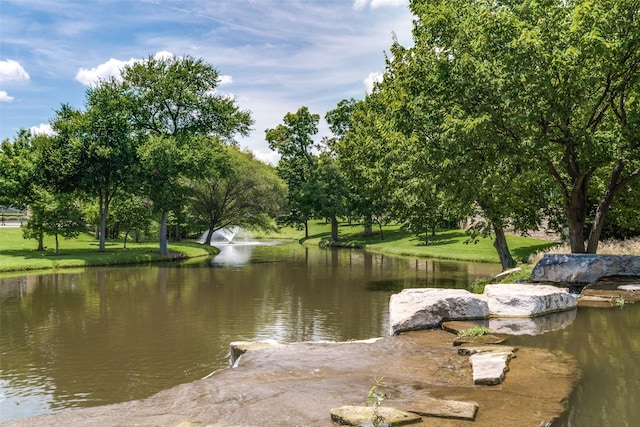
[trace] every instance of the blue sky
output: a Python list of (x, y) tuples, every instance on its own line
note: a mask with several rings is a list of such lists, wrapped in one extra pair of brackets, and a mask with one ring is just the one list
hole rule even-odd
[[(406, 0), (106, 0), (0, 0), (0, 139), (13, 138), (20, 128), (45, 130), (54, 112), (63, 102), (82, 109), (87, 87), (98, 78), (113, 74), (125, 63), (160, 53), (181, 56), (187, 54), (212, 64), (223, 77), (218, 91), (233, 96), (241, 108), (250, 110), (255, 121), (254, 129), (250, 136), (239, 140), (240, 145), (252, 149), (261, 160), (275, 162), (277, 158), (269, 149), (264, 137), (265, 129), (278, 126), (287, 112), (294, 112), (303, 105), (322, 117), (344, 98), (362, 99), (374, 78), (384, 70), (384, 52), (388, 52), (394, 32), (402, 44), (411, 45), (412, 16)], [(319, 138), (329, 134), (326, 124), (321, 120)]]

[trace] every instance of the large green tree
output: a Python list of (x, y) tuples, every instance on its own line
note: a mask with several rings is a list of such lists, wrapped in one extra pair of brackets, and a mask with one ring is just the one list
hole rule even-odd
[[(416, 18), (413, 31), (415, 46), (398, 55), (404, 63), (393, 71), (406, 73), (405, 81), (411, 95), (407, 107), (413, 120), (419, 119), (416, 131), (436, 146), (444, 140), (465, 139), (471, 153), (474, 138), (490, 149), (494, 175), (507, 164), (511, 165), (507, 176), (525, 168), (543, 174), (555, 186), (540, 190), (561, 195), (572, 251), (595, 253), (607, 213), (616, 195), (640, 176), (640, 128), (639, 124), (640, 32), (638, 2), (633, 0), (575, 1), (554, 0), (509, 2), (414, 0), (409, 5)], [(588, 237), (584, 235), (590, 199), (598, 200)], [(596, 177), (605, 185), (593, 185)]]
[(54, 176), (60, 187), (69, 190), (80, 190), (88, 196), (97, 199), (99, 220), (99, 251), (105, 251), (107, 218), (111, 201), (119, 190), (137, 181), (138, 177), (137, 139), (133, 136), (130, 116), (126, 107), (129, 100), (120, 82), (111, 79), (99, 83), (87, 91), (84, 111), (75, 111), (66, 106), (57, 111), (52, 123), (54, 129), (58, 131), (51, 149), (57, 152), (54, 158), (59, 161), (48, 166), (50, 176)]
[[(180, 177), (196, 178), (201, 171), (201, 161), (206, 161), (206, 154), (199, 160), (193, 151), (199, 146), (193, 142), (201, 136), (215, 137), (210, 141), (224, 140), (231, 143), (236, 135), (247, 135), (253, 122), (248, 111), (241, 110), (236, 104), (235, 100), (216, 91), (220, 78), (217, 70), (202, 60), (189, 56), (177, 57), (154, 57), (126, 66), (122, 72), (123, 86), (131, 98), (130, 111), (136, 136), (144, 140), (139, 152), (144, 158), (143, 163), (147, 170), (149, 196), (155, 203), (160, 214), (160, 253), (167, 254), (167, 221), (170, 210), (178, 208), (182, 200)], [(189, 165), (185, 164), (186, 159), (196, 160)]]
[(229, 227), (245, 227), (251, 229), (270, 229), (274, 227), (273, 219), (279, 215), (284, 204), (284, 198), (286, 194), (286, 187), (283, 181), (277, 176), (274, 168), (255, 159), (250, 152), (240, 151), (236, 147), (231, 146), (224, 148), (224, 159), (219, 161), (217, 167), (205, 176), (200, 179), (191, 180), (189, 184), (191, 191), (191, 199), (189, 206), (194, 210), (197, 217), (206, 224), (208, 231), (205, 240), (205, 244), (210, 244), (213, 233), (217, 230)]
[(288, 214), (282, 218), (283, 222), (298, 226), (305, 226), (305, 237), (308, 237), (308, 220), (313, 216), (313, 195), (310, 189), (313, 177), (313, 173), (317, 165), (317, 157), (313, 152), (314, 142), (313, 137), (318, 131), (319, 115), (310, 113), (307, 107), (303, 106), (298, 109), (296, 113), (288, 113), (284, 116), (283, 123), (272, 129), (266, 129), (266, 139), (271, 149), (276, 151), (281, 155), (277, 168), (278, 173), (288, 186)]

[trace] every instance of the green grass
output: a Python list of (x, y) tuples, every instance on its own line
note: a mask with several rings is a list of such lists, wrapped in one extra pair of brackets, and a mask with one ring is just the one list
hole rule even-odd
[[(85, 233), (73, 239), (59, 239), (59, 255), (55, 255), (55, 241), (53, 237), (47, 236), (44, 241), (46, 251), (36, 251), (37, 244), (35, 240), (23, 240), (21, 229), (13, 227), (0, 228), (0, 273), (31, 270), (69, 268), (103, 265), (138, 264), (165, 261), (169, 258), (157, 254), (159, 242), (155, 241), (136, 243), (127, 241), (127, 249), (123, 249), (123, 242), (119, 240), (107, 242), (106, 252), (98, 252), (98, 243), (91, 234)], [(216, 252), (215, 248), (185, 241), (169, 243), (169, 251), (181, 254), (189, 258), (207, 256)]]
[[(98, 252), (98, 243), (91, 234), (85, 233), (74, 239), (60, 239), (59, 248), (60, 254), (56, 256), (54, 252), (55, 242), (53, 237), (47, 236), (43, 244), (48, 248), (42, 252), (36, 251), (36, 240), (23, 240), (21, 229), (13, 227), (1, 227), (0, 232), (0, 273), (93, 266), (99, 265), (142, 264), (168, 260), (158, 254), (158, 241), (150, 241), (139, 243), (128, 241), (126, 251), (121, 240), (107, 241), (106, 252)], [(341, 225), (339, 231), (340, 241), (331, 243), (332, 246), (366, 249), (371, 252), (395, 255), (496, 263), (500, 262), (490, 238), (482, 238), (476, 243), (468, 243), (469, 237), (463, 230), (440, 231), (425, 245), (424, 241), (396, 225), (384, 226), (384, 241), (378, 233), (368, 237), (362, 237), (363, 227), (359, 225)], [(276, 234), (270, 233), (255, 234), (259, 238), (276, 238), (284, 240), (295, 240), (307, 245), (323, 245), (328, 243), (330, 235), (330, 225), (320, 221), (310, 221), (309, 226), (309, 238), (304, 238), (304, 231), (289, 227), (282, 228)], [(508, 235), (509, 247), (514, 258), (519, 261), (526, 261), (530, 254), (552, 247), (554, 242)], [(216, 253), (217, 249), (192, 242), (170, 242), (169, 251), (180, 253), (189, 258), (201, 257)]]
[[(419, 238), (397, 225), (388, 225), (383, 228), (384, 240), (381, 240), (379, 233), (366, 237), (362, 236), (363, 227), (359, 225), (342, 225), (339, 230), (340, 241), (331, 243), (331, 246), (358, 248), (363, 248), (371, 252), (403, 256), (411, 256), (468, 261), (500, 263), (492, 238), (481, 238), (475, 243), (469, 241), (469, 235), (462, 230), (437, 231), (436, 236), (429, 236), (429, 242), (425, 245), (423, 238)], [(292, 228), (283, 228), (277, 237), (295, 239), (309, 245), (320, 245), (328, 243), (330, 235), (330, 225), (312, 220), (309, 224), (309, 238), (304, 239), (304, 230), (296, 230)], [(517, 236), (507, 236), (510, 251), (515, 260), (519, 262), (526, 262), (530, 255), (555, 245), (555, 242)]]

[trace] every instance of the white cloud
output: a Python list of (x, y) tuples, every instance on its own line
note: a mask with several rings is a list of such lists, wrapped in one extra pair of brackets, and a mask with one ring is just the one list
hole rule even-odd
[(353, 7), (356, 10), (360, 10), (364, 9), (369, 6), (374, 9), (381, 7), (393, 7), (406, 6), (409, 0), (354, 0)]
[[(106, 79), (110, 77), (119, 77), (123, 68), (128, 65), (131, 65), (137, 62), (144, 61), (144, 59), (140, 59), (132, 58), (127, 61), (125, 61), (112, 58), (106, 62), (90, 69), (82, 68), (78, 71), (75, 78), (78, 81), (85, 85), (90, 86), (96, 83), (100, 80)], [(170, 59), (174, 57), (173, 53), (166, 51), (159, 51), (152, 56), (157, 60)], [(228, 76), (230, 81), (231, 76)]]
[(232, 76), (228, 75), (220, 75), (219, 77), (219, 81), (218, 85), (221, 86), (225, 85), (229, 85), (233, 83), (233, 79)]
[(95, 85), (99, 80), (103, 80), (113, 76), (114, 77), (119, 76), (124, 66), (132, 64), (139, 60), (132, 58), (128, 61), (124, 61), (111, 58), (106, 62), (90, 69), (82, 68), (78, 71), (75, 78), (81, 83), (87, 86)]
[(17, 61), (9, 59), (5, 61), (0, 61), (0, 81), (14, 81), (29, 80), (30, 76), (25, 70)]
[(363, 81), (367, 93), (372, 93), (375, 82), (376, 83), (381, 81), (383, 77), (383, 73), (379, 72), (371, 72)]
[(55, 133), (53, 129), (50, 124), (42, 123), (38, 126), (32, 126), (30, 129), (30, 133), (33, 135), (55, 135)]
[(155, 60), (171, 59), (174, 57), (173, 53), (166, 51), (158, 51), (154, 56)]
[(0, 90), (0, 102), (10, 102), (14, 100), (15, 99), (11, 96), (9, 96), (7, 92), (3, 90)]

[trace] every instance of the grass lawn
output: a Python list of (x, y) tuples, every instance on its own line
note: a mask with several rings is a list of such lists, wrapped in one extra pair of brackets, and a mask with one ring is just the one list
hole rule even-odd
[[(500, 263), (492, 238), (480, 238), (477, 243), (468, 242), (469, 236), (462, 230), (456, 230), (438, 231), (434, 237), (429, 236), (429, 241), (426, 246), (423, 238), (419, 238), (396, 225), (388, 225), (383, 228), (384, 240), (380, 239), (379, 233), (369, 237), (362, 237), (363, 227), (359, 225), (342, 225), (339, 230), (340, 242), (334, 242), (331, 246), (361, 248), (373, 252), (404, 256), (413, 256), (456, 260)], [(556, 245), (556, 243), (549, 241), (517, 236), (506, 236), (512, 256), (516, 261), (525, 262), (530, 255)], [(309, 239), (304, 239), (304, 230), (296, 230), (292, 228), (283, 228), (278, 235), (279, 238), (287, 238), (299, 240), (305, 244), (316, 245), (328, 242), (330, 235), (330, 225), (312, 220), (309, 224)]]
[[(59, 255), (55, 256), (55, 237), (45, 236), (44, 243), (46, 250), (42, 252), (35, 251), (38, 243), (34, 240), (25, 240), (22, 236), (22, 229), (15, 227), (0, 227), (0, 273), (5, 272), (44, 269), (50, 269), (91, 266), (96, 265), (141, 264), (152, 262), (166, 261), (168, 258), (158, 254), (158, 241), (135, 243), (129, 240), (127, 244), (127, 250), (123, 249), (123, 242), (119, 240), (106, 242), (106, 252), (98, 252), (98, 242), (94, 239), (92, 234), (84, 233), (73, 239), (59, 239)], [(169, 251), (179, 253), (189, 258), (205, 256), (216, 253), (217, 249), (195, 243), (186, 242), (174, 242), (169, 244)]]
[[(121, 240), (108, 240), (105, 252), (98, 252), (98, 243), (90, 233), (85, 233), (73, 239), (59, 239), (59, 255), (55, 256), (55, 239), (46, 235), (44, 243), (46, 250), (42, 252), (35, 251), (37, 241), (23, 239), (21, 229), (16, 227), (0, 227), (0, 273), (93, 266), (98, 265), (141, 264), (152, 262), (166, 261), (167, 257), (159, 256), (157, 240), (138, 243), (128, 241), (126, 251)], [(340, 247), (363, 248), (369, 251), (394, 255), (500, 263), (491, 238), (482, 238), (476, 243), (468, 243), (468, 235), (462, 230), (440, 231), (425, 244), (423, 240), (395, 225), (384, 226), (384, 241), (377, 232), (374, 236), (362, 237), (362, 225), (341, 225), (339, 232), (341, 240), (331, 245)], [(257, 238), (272, 238), (296, 240), (306, 245), (322, 245), (328, 242), (330, 235), (330, 225), (320, 221), (310, 221), (309, 226), (309, 238), (304, 239), (304, 231), (289, 227), (281, 228), (277, 234), (256, 234)], [(526, 261), (530, 254), (555, 246), (554, 242), (508, 235), (508, 243), (512, 254), (517, 261)], [(192, 242), (170, 242), (169, 250), (191, 258), (206, 256), (216, 253), (217, 249)]]

